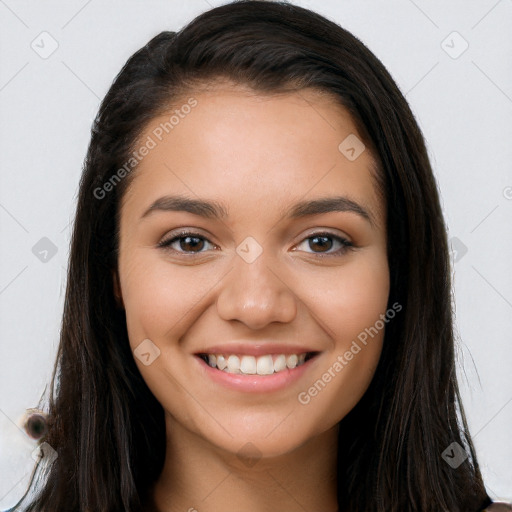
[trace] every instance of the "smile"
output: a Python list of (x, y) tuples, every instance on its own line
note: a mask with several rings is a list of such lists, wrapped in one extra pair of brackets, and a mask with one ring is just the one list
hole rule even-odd
[(211, 353), (196, 353), (194, 358), (199, 364), (198, 370), (200, 375), (204, 376), (207, 380), (232, 391), (248, 393), (261, 393), (276, 392), (287, 388), (300, 380), (310, 367), (318, 367), (318, 363), (320, 352), (302, 352), (300, 353), (274, 354), (262, 354), (258, 356), (245, 354)]
[(223, 354), (198, 354), (210, 367), (229, 373), (249, 375), (270, 375), (292, 369), (302, 365), (315, 354), (310, 352), (309, 353), (293, 354), (281, 354), (277, 355), (267, 354), (256, 357), (251, 355)]

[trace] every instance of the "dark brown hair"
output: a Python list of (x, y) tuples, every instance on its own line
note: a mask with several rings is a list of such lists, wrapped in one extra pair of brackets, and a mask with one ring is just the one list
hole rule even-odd
[[(48, 405), (48, 433), (44, 439), (59, 455), (41, 474), (45, 481), (26, 511), (141, 512), (150, 489), (164, 465), (165, 445), (164, 411), (139, 374), (129, 345), (124, 311), (116, 306), (111, 276), (117, 265), (119, 204), (134, 174), (124, 177), (113, 191), (98, 199), (98, 191), (128, 160), (142, 131), (154, 117), (166, 111), (183, 94), (222, 78), (266, 95), (310, 87), (330, 94), (351, 113), (362, 137), (378, 163), (379, 186), (387, 205), (388, 256), (391, 282), (389, 304), (400, 303), (404, 310), (387, 326), (381, 358), (370, 387), (355, 408), (340, 422), (338, 457), (338, 494), (341, 511), (422, 511), (477, 512), (491, 502), (484, 487), (459, 396), (455, 370), (451, 275), (447, 236), (438, 193), (422, 135), (409, 106), (384, 66), (357, 38), (333, 22), (309, 10), (283, 2), (241, 1), (208, 10), (178, 32), (161, 32), (127, 60), (104, 99), (95, 120), (81, 180), (72, 238), (60, 341)], [(466, 449), (469, 458), (455, 470), (440, 455), (454, 441)]]

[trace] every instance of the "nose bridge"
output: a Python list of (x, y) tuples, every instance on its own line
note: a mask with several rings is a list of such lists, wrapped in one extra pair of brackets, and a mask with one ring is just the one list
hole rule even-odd
[(284, 323), (292, 321), (296, 314), (297, 308), (297, 302), (293, 292), (284, 278), (279, 275), (279, 266), (270, 251), (265, 251), (261, 245), (252, 237), (247, 237), (236, 249), (237, 255), (234, 259), (234, 268), (228, 275), (217, 301), (218, 314), (225, 320), (238, 320), (253, 328), (261, 328), (272, 322), (280, 322)]

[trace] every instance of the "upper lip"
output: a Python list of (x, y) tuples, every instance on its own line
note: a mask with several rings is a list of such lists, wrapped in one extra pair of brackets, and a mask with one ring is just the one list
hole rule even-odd
[(244, 342), (237, 342), (214, 345), (197, 351), (194, 354), (234, 354), (260, 356), (270, 354), (274, 355), (285, 354), (298, 354), (314, 352), (319, 352), (305, 345), (293, 344), (284, 344), (272, 342), (261, 342), (248, 341)]

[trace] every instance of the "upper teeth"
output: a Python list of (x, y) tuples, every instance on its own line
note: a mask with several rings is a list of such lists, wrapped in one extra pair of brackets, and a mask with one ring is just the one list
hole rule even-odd
[(304, 363), (307, 353), (302, 354), (276, 355), (265, 355), (257, 357), (246, 355), (241, 356), (233, 355), (208, 354), (207, 359), (210, 366), (230, 373), (268, 375), (288, 369), (292, 369)]

